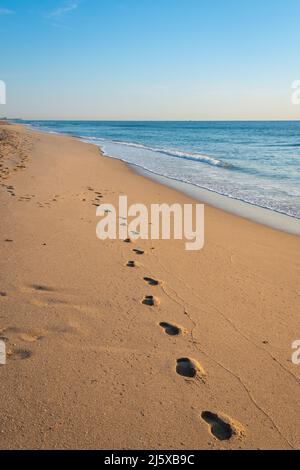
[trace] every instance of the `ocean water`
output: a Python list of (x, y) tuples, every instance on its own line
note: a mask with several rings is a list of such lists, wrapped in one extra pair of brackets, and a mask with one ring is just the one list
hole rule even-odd
[(106, 155), (133, 164), (157, 174), (203, 188), (228, 197), (236, 199), (300, 219), (300, 121), (294, 122), (124, 122), (52, 121), (24, 121), (39, 130), (75, 136), (85, 141), (99, 146)]

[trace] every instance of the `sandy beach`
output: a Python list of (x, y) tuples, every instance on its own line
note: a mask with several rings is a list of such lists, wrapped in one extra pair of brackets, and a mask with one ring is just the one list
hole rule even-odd
[[(119, 195), (127, 195), (130, 203), (193, 203), (189, 197), (136, 174), (123, 163), (100, 155), (98, 148), (72, 138), (33, 132), (26, 127), (2, 124), (0, 128), (0, 248), (1, 252), (0, 305), (0, 338), (5, 342), (8, 355), (7, 364), (0, 367), (0, 449), (300, 449), (300, 367), (292, 363), (292, 343), (299, 338), (300, 239), (206, 205), (205, 210), (205, 247), (199, 252), (186, 252), (183, 241), (100, 241), (96, 236), (96, 207), (103, 202), (117, 205)], [(144, 305), (143, 301), (148, 296), (154, 296), (155, 306)], [(185, 373), (191, 366), (196, 372), (195, 377), (186, 377)]]

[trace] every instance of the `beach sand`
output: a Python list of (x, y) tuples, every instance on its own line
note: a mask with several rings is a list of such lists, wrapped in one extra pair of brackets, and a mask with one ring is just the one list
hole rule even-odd
[[(185, 250), (184, 241), (100, 241), (96, 236), (96, 206), (101, 203), (117, 204), (119, 195), (128, 195), (129, 203), (192, 203), (187, 196), (138, 175), (121, 162), (101, 156), (97, 147), (67, 137), (35, 133), (25, 127), (1, 124), (0, 129), (0, 245), (1, 255), (0, 292), (0, 338), (5, 341), (8, 355), (7, 364), (0, 366), (0, 449), (281, 449), (300, 448), (300, 400), (299, 387), (300, 367), (292, 364), (292, 343), (300, 337), (299, 306), (300, 262), (300, 237), (276, 231), (209, 206), (205, 207), (205, 247), (199, 252)], [(144, 296), (153, 296), (158, 301), (153, 307), (143, 304)], [(127, 267), (128, 261), (135, 261), (135, 267)]]

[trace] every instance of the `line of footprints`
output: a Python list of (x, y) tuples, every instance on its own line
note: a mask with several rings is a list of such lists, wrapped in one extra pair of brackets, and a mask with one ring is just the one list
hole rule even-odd
[[(228, 416), (210, 412), (211, 411), (204, 411), (201, 415), (202, 419), (206, 422), (209, 427), (210, 432), (218, 441), (227, 441), (235, 437), (242, 438), (244, 435), (244, 430), (241, 424), (235, 421)], [(185, 357), (177, 359), (176, 366), (176, 370), (177, 374), (187, 379), (199, 379), (203, 382), (205, 382), (205, 372), (201, 365), (196, 360)], [(180, 327), (167, 322), (160, 322), (159, 325), (168, 336), (178, 336), (184, 332)], [(146, 295), (142, 301), (142, 304), (149, 307), (154, 307), (159, 305), (159, 300), (152, 295)], [(150, 286), (154, 287), (160, 285), (159, 281), (150, 277), (143, 277), (144, 281)], [(134, 268), (138, 267), (138, 263), (133, 260), (128, 261), (126, 266), (129, 268)], [(145, 254), (143, 250), (134, 248), (132, 251), (136, 255), (141, 256)], [(129, 244), (133, 242), (128, 238), (123, 241)]]

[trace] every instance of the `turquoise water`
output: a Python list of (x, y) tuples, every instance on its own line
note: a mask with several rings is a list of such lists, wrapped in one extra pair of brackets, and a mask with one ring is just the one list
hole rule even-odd
[(300, 218), (300, 122), (115, 122), (61, 121), (25, 121), (25, 123), (41, 130), (75, 136), (100, 147), (106, 155), (137, 165), (154, 173), (188, 183), (217, 193), (291, 216)]

